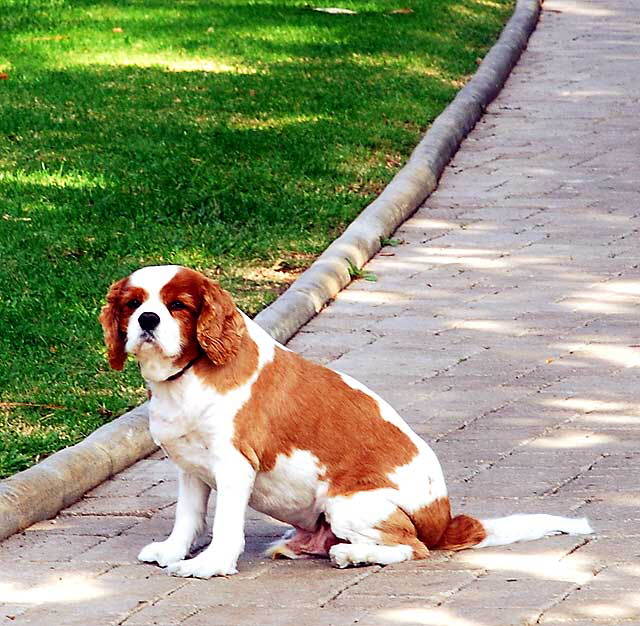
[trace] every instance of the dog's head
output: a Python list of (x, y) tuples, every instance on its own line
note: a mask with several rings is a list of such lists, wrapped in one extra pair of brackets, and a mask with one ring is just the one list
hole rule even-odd
[(120, 371), (128, 354), (133, 354), (140, 365), (143, 376), (150, 381), (168, 380), (200, 355), (206, 355), (215, 365), (221, 365), (236, 356), (246, 327), (242, 316), (235, 306), (229, 294), (213, 281), (196, 271), (178, 266), (154, 266), (143, 268), (112, 285), (107, 296), (107, 303), (103, 308), (99, 318), (104, 330), (110, 366)]

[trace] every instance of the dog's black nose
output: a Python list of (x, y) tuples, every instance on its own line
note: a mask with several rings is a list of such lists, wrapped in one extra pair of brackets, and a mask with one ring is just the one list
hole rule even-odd
[(160, 317), (156, 313), (152, 312), (145, 312), (140, 315), (139, 320), (139, 324), (142, 329), (146, 331), (152, 331), (157, 327), (160, 322)]

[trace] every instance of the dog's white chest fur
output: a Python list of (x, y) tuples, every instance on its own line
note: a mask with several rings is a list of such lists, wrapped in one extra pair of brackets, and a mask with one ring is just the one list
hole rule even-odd
[(149, 409), (150, 432), (155, 442), (163, 449), (176, 465), (186, 472), (194, 474), (211, 486), (215, 488), (215, 480), (212, 471), (214, 462), (223, 458), (226, 450), (230, 447), (233, 435), (232, 410), (243, 403), (243, 399), (232, 393), (227, 399), (209, 391), (205, 393), (196, 377), (186, 374), (179, 389), (172, 388), (173, 393), (167, 393), (155, 386)]

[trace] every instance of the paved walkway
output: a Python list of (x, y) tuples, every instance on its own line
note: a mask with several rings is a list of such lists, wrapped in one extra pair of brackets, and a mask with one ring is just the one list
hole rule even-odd
[(170, 465), (157, 454), (104, 484), (54, 520), (38, 524), (0, 546), (0, 624), (251, 625), (373, 625), (499, 626), (505, 624), (640, 624), (640, 269), (640, 80), (640, 5), (632, 0), (546, 0), (541, 23), (506, 88), (467, 141), (428, 202), (396, 235), (404, 243), (384, 250), (367, 267), (379, 277), (376, 283), (357, 281), (290, 343), (293, 348), (358, 377), (391, 401), (432, 444), (444, 465), (455, 510), (485, 516), (541, 511), (589, 516), (598, 532), (591, 538), (560, 537), (507, 547), (435, 555), (429, 561), (338, 571), (324, 561), (263, 561), (259, 553), (282, 527), (253, 513), (247, 525), (247, 551), (236, 577), (206, 581), (173, 578), (157, 567), (135, 563), (139, 547), (170, 532), (176, 488)]

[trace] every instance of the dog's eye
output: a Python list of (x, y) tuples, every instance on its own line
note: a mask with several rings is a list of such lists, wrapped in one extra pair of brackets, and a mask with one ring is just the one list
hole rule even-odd
[(171, 302), (168, 307), (170, 311), (178, 311), (186, 309), (187, 307), (183, 302), (179, 300), (174, 300), (176, 301)]
[(141, 301), (137, 299), (130, 299), (126, 304), (127, 307), (133, 310), (137, 309), (141, 304)]

